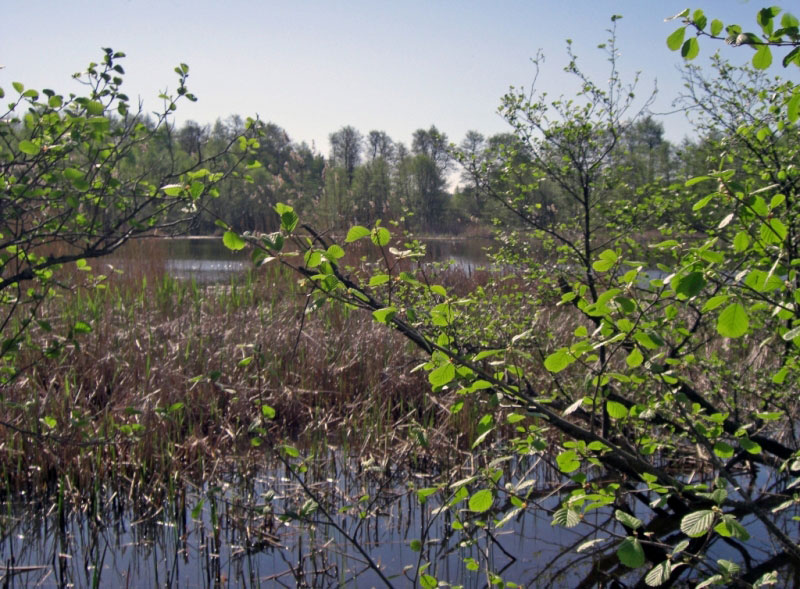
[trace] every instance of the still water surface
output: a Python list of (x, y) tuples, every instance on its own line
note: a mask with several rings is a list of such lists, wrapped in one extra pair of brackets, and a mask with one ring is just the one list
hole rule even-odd
[[(237, 252), (232, 252), (225, 247), (220, 238), (178, 238), (172, 239), (149, 240), (145, 242), (136, 242), (126, 245), (111, 261), (121, 267), (156, 261), (164, 265), (164, 271), (177, 279), (192, 279), (201, 284), (225, 282), (251, 268), (250, 253), (247, 249)], [(438, 238), (425, 241), (427, 251), (426, 262), (443, 262), (452, 261), (454, 266), (468, 272), (480, 266), (486, 265), (488, 261), (485, 249), (491, 245), (491, 239), (453, 239)]]

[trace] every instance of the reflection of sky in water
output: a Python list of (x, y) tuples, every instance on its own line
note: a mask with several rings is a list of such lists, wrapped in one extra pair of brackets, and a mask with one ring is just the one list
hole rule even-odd
[[(182, 280), (193, 279), (202, 284), (226, 282), (233, 276), (252, 268), (249, 249), (233, 252), (227, 249), (219, 238), (176, 238), (158, 241), (148, 245), (158, 249), (158, 256), (165, 258), (164, 269), (169, 275)], [(454, 240), (450, 239), (433, 239), (426, 242), (427, 252), (426, 261), (444, 262), (452, 259), (454, 268), (468, 272), (486, 264), (487, 260), (484, 248), (491, 244), (491, 240), (479, 239)], [(140, 258), (135, 254), (131, 257), (126, 257), (124, 249), (115, 264), (123, 268), (130, 264), (136, 264)]]
[[(313, 526), (281, 523), (276, 517), (264, 515), (263, 506), (270, 503), (277, 515), (298, 510), (306, 498), (284, 469), (279, 468), (217, 490), (213, 495), (188, 487), (184, 507), (175, 508), (176, 502), (148, 504), (149, 518), (126, 510), (104, 512), (96, 524), (85, 513), (68, 516), (64, 533), (59, 530), (57, 514), (15, 512), (15, 508), (2, 505), (0, 549), (1, 562), (21, 568), (11, 581), (15, 587), (91, 586), (95, 570), (99, 575), (99, 586), (168, 587), (211, 587), (252, 587), (295, 586), (294, 568), (311, 587), (383, 587), (380, 577), (367, 567), (363, 556), (317, 512)], [(456, 514), (466, 522), (475, 517), (462, 502), (451, 511), (435, 512), (448, 497), (436, 492), (421, 506), (410, 484), (419, 489), (434, 483), (426, 476), (398, 475), (389, 484), (382, 476), (385, 466), (372, 473), (338, 457), (335, 468), (310, 469), (305, 476), (340, 525), (359, 542), (397, 587), (411, 586), (402, 570), (432, 563), (427, 572), (441, 580), (475, 589), (487, 586), (485, 574), (467, 571), (464, 559), (475, 558), (510, 580), (528, 587), (573, 587), (585, 581), (593, 563), (606, 556), (614, 567), (617, 542), (628, 533), (613, 517), (613, 507), (589, 511), (580, 525), (569, 529), (551, 525), (552, 511), (571, 489), (558, 487), (560, 478), (541, 462), (515, 469), (516, 474), (499, 479), (498, 488), (533, 478), (538, 492), (529, 498), (527, 508), (501, 528), (492, 527), (492, 539), (477, 529), (471, 546), (470, 535), (452, 531)], [(747, 517), (743, 521), (754, 538), (744, 544), (755, 564), (776, 553), (762, 525)], [(741, 552), (717, 538), (707, 548), (710, 559), (726, 558), (744, 565)], [(664, 537), (653, 537), (673, 545), (684, 537), (676, 531), (679, 517), (662, 522)], [(783, 528), (791, 528), (796, 509), (789, 509), (776, 519)], [(213, 533), (211, 507), (213, 496), (221, 525), (218, 536)], [(649, 509), (632, 500), (635, 513), (647, 523)], [(420, 553), (411, 549), (410, 543), (426, 534), (428, 539)], [(650, 569), (646, 567), (626, 576), (622, 582), (635, 582)], [(588, 540), (599, 540), (594, 546), (579, 553), (575, 550)], [(203, 504), (195, 520), (190, 513), (202, 498)], [(495, 507), (507, 500), (502, 491), (497, 494)], [(587, 586), (603, 586), (599, 578)], [(370, 515), (362, 519), (357, 513), (362, 510)]]
[[(184, 509), (172, 513), (175, 504), (151, 505), (150, 510), (160, 512), (152, 518), (105, 513), (99, 526), (81, 514), (69, 516), (64, 534), (59, 531), (55, 513), (48, 516), (21, 513), (15, 517), (4, 505), (4, 537), (0, 542), (0, 558), (17, 566), (43, 566), (14, 575), (15, 586), (57, 587), (62, 585), (91, 586), (95, 569), (99, 572), (100, 586), (168, 587), (210, 587), (218, 577), (223, 587), (296, 586), (290, 569), (305, 571), (304, 579), (313, 587), (370, 587), (383, 585), (377, 574), (367, 568), (363, 557), (336, 529), (322, 524), (323, 516), (317, 515), (314, 527), (281, 524), (277, 519), (263, 516), (262, 508), (270, 491), (277, 495), (272, 504), (277, 514), (298, 510), (305, 498), (281, 469), (258, 476), (250, 486), (231, 487), (215, 496), (222, 529), (214, 539), (209, 495), (205, 495), (199, 518), (192, 521), (191, 512), (201, 496), (190, 488)], [(357, 465), (351, 460), (351, 469), (318, 473), (313, 487), (330, 501), (329, 509), (341, 526), (360, 543), (387, 576), (394, 576), (395, 587), (411, 586), (402, 574), (404, 567), (432, 563), (427, 571), (441, 580), (476, 589), (486, 585), (485, 573), (467, 571), (463, 559), (487, 556), (491, 567), (509, 580), (530, 580), (555, 560), (559, 553), (579, 539), (578, 530), (551, 527), (549, 512), (529, 509), (501, 529), (493, 529), (494, 541), (477, 530), (475, 545), (462, 545), (470, 536), (452, 532), (453, 512), (434, 513), (442, 501), (441, 494), (429, 497), (425, 505), (420, 505), (415, 492), (406, 487), (411, 481), (419, 489), (431, 484), (431, 479), (403, 476), (393, 484), (378, 486), (379, 475), (356, 475)], [(553, 567), (548, 574), (564, 569), (559, 582), (572, 587), (592, 562), (584, 560), (582, 565)], [(427, 542), (420, 553), (410, 549), (411, 540), (422, 539), (427, 528)], [(468, 521), (470, 515), (464, 502), (455, 511)], [(559, 499), (556, 494), (542, 502), (551, 509)], [(257, 542), (268, 535), (276, 541), (271, 545)], [(357, 513), (363, 509), (371, 514), (363, 520)], [(518, 559), (512, 563), (505, 553), (514, 555)], [(365, 494), (375, 499), (358, 502)], [(539, 586), (554, 586), (543, 579)]]
[(252, 266), (249, 262), (237, 260), (191, 259), (168, 259), (165, 268), (170, 276), (179, 279), (189, 279), (193, 278), (200, 283), (225, 282), (231, 275), (245, 271)]

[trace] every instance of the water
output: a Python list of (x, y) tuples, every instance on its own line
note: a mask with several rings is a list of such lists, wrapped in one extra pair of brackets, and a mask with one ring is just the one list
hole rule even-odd
[[(8, 586), (32, 587), (97, 586), (236, 587), (308, 586), (317, 587), (368, 587), (385, 585), (353, 543), (357, 542), (397, 588), (409, 586), (420, 565), (431, 563), (426, 572), (440, 579), (477, 589), (486, 585), (486, 575), (466, 570), (465, 559), (482, 560), (511, 580), (538, 574), (578, 537), (574, 531), (551, 527), (547, 508), (556, 507), (558, 493), (542, 501), (543, 509), (527, 510), (511, 523), (487, 536), (464, 508), (436, 513), (444, 498), (439, 493), (420, 504), (415, 490), (431, 483), (423, 474), (388, 473), (385, 465), (373, 468), (335, 453), (320, 469), (301, 475), (340, 528), (335, 528), (319, 510), (297, 520), (285, 516), (300, 512), (309, 497), (286, 468), (275, 467), (247, 480), (232, 474), (225, 480), (199, 488), (188, 486), (171, 499), (134, 504), (109, 496), (101, 513), (95, 517), (79, 510), (60, 519), (56, 509), (45, 512), (18, 500), (4, 506), (0, 551)], [(588, 564), (563, 571), (559, 578), (576, 580), (588, 571)], [(466, 534), (453, 533), (452, 523), (461, 517), (472, 531)], [(553, 478), (541, 466), (543, 481)], [(414, 540), (422, 541), (421, 551), (413, 549)]]
[[(632, 573), (619, 564), (615, 554), (619, 542), (628, 532), (615, 520), (611, 507), (588, 512), (580, 525), (569, 529), (551, 525), (552, 512), (575, 486), (549, 467), (548, 461), (534, 455), (508, 464), (497, 488), (531, 479), (535, 481), (526, 507), (501, 528), (494, 521), (510, 508), (500, 490), (492, 510), (484, 514), (471, 513), (463, 501), (447, 511), (439, 509), (450, 497), (450, 490), (433, 494), (422, 505), (416, 492), (434, 483), (427, 475), (393, 468), (391, 464), (347, 458), (335, 450), (323, 459), (305, 461), (308, 470), (295, 476), (281, 463), (245, 477), (233, 470), (225, 476), (197, 487), (185, 482), (168, 497), (133, 499), (107, 491), (100, 511), (75, 510), (60, 517), (57, 509), (16, 499), (3, 505), (0, 520), (0, 578), (6, 587), (296, 587), (381, 587), (386, 585), (354, 544), (359, 545), (395, 587), (411, 586), (416, 570), (430, 562), (425, 572), (442, 581), (472, 589), (487, 587), (486, 571), (470, 571), (467, 565), (471, 558), (508, 580), (532, 587), (604, 586), (595, 566), (608, 569), (625, 586), (633, 586), (648, 569)], [(748, 516), (743, 520), (754, 537), (743, 545), (755, 564), (769, 559), (776, 551), (764, 529)], [(644, 519), (652, 541), (676, 543), (677, 520), (647, 521), (648, 510), (634, 504), (635, 513)], [(715, 536), (704, 549), (711, 559), (725, 558), (743, 564), (740, 550)], [(795, 507), (776, 519), (788, 531), (797, 512)], [(306, 509), (311, 499), (321, 502), (333, 522), (320, 510)], [(577, 552), (578, 547), (593, 539), (596, 543)], [(457, 520), (465, 526), (463, 531), (454, 530)], [(305, 482), (306, 490), (298, 484), (297, 476)]]
[[(253, 267), (250, 257), (251, 253), (249, 249), (233, 252), (226, 248), (220, 238), (173, 238), (131, 242), (111, 259), (111, 264), (126, 270), (141, 264), (156, 263), (163, 264), (163, 271), (176, 278), (188, 280), (193, 279), (200, 284), (227, 283), (233, 277), (241, 274)], [(427, 248), (426, 260), (438, 262), (452, 260), (453, 266), (468, 273), (488, 263), (484, 248), (491, 244), (491, 240), (481, 239), (441, 239), (437, 238), (425, 241)]]

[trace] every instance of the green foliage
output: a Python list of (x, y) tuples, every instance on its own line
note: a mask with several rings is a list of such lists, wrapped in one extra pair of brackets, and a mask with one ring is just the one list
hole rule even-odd
[[(217, 195), (217, 185), (249, 159), (249, 138), (241, 137), (246, 147), (238, 154), (232, 156), (223, 164), (213, 158), (221, 158), (226, 151), (189, 163), (164, 146), (171, 123), (170, 118), (181, 100), (196, 100), (186, 87), (190, 69), (184, 64), (177, 68), (178, 96), (163, 95), (164, 107), (154, 118), (134, 109), (123, 89), (122, 53), (105, 48), (99, 63), (92, 63), (78, 78), (86, 93), (62, 95), (48, 89), (40, 93), (17, 82), (11, 83), (18, 94), (7, 106), (0, 133), (0, 322), (3, 326), (3, 355), (0, 361), (0, 381), (5, 382), (17, 375), (14, 358), (26, 331), (59, 288), (75, 284), (65, 269), (72, 263), (100, 288), (106, 276), (93, 273), (86, 260), (110, 254), (131, 238), (159, 230), (168, 232), (187, 228), (204, 202)], [(92, 329), (88, 321), (77, 320), (64, 336), (69, 340)]]
[[(724, 40), (727, 44), (735, 46), (746, 45), (751, 46), (755, 52), (752, 59), (752, 65), (757, 69), (767, 69), (772, 63), (772, 47), (788, 47), (793, 48), (783, 57), (782, 64), (785, 68), (792, 63), (800, 67), (800, 29), (798, 29), (798, 19), (788, 12), (782, 12), (782, 8), (775, 6), (760, 9), (756, 15), (756, 22), (761, 29), (761, 33), (744, 32), (741, 26), (737, 24), (726, 25), (718, 19), (713, 19), (707, 31), (708, 20), (703, 11), (686, 9), (669, 19), (680, 19), (684, 24), (667, 37), (667, 46), (674, 51), (681, 50), (682, 56), (688, 60), (694, 59), (699, 53), (698, 37), (706, 36), (716, 40)], [(689, 27), (695, 35), (684, 41), (685, 34)]]
[[(476, 210), (494, 204), (506, 212), (497, 218), (501, 245), (494, 256), (501, 271), (476, 288), (447, 288), (431, 279), (424, 266), (401, 268), (387, 253), (413, 250), (381, 225), (356, 225), (348, 230), (344, 244), (359, 244), (367, 269), (320, 263), (333, 245), (310, 229), (307, 240), (296, 236), (298, 222), (284, 223), (285, 208), (278, 207), (284, 237), (295, 239), (303, 264), (269, 246), (268, 254), (293, 267), (309, 285), (329, 300), (366, 311), (416, 345), (426, 356), (421, 363), (438, 403), (444, 390), (458, 391), (451, 413), (465, 416), (466, 399), (480, 408), (471, 418), (470, 457), (484, 466), (459, 485), (439, 477), (430, 494), (452, 486), (453, 498), (440, 509), (458, 519), (455, 532), (466, 528), (455, 505), (466, 500), (470, 515), (482, 514), (474, 529), (504, 523), (529, 504), (520, 483), (504, 480), (500, 463), (541, 457), (557, 469), (564, 485), (551, 524), (579, 530), (594, 509), (608, 513), (615, 540), (596, 549), (610, 552), (626, 569), (613, 575), (641, 575), (641, 581), (655, 587), (683, 577), (687, 584), (732, 583), (747, 575), (733, 562), (713, 557), (714, 544), (726, 541), (746, 553), (749, 536), (742, 513), (760, 522), (775, 547), (774, 558), (800, 563), (796, 539), (764, 511), (777, 495), (789, 501), (800, 448), (790, 435), (796, 421), (800, 276), (798, 139), (795, 85), (714, 59), (712, 78), (688, 66), (685, 104), (695, 113), (700, 142), (686, 149), (701, 169), (671, 181), (668, 149), (661, 151), (660, 128), (641, 114), (650, 98), (637, 102), (635, 83), (625, 85), (616, 73), (615, 18), (605, 50), (612, 66), (607, 85), (596, 84), (580, 68), (570, 45), (567, 71), (582, 83), (578, 95), (553, 99), (534, 91), (511, 90), (500, 108), (514, 133), (493, 148), (474, 134), (456, 158), (467, 166)], [(686, 26), (719, 35), (725, 26), (696, 10), (666, 43), (691, 59), (699, 49), (696, 36), (686, 40)], [(763, 32), (773, 38), (778, 11), (758, 13)], [(756, 483), (756, 471), (767, 471), (775, 482), (768, 490)], [(595, 573), (607, 575), (609, 567), (597, 563)], [(499, 410), (510, 411), (506, 420), (493, 416)], [(635, 496), (635, 513), (625, 504)], [(501, 426), (514, 431), (502, 438)], [(432, 439), (417, 429), (420, 440)]]

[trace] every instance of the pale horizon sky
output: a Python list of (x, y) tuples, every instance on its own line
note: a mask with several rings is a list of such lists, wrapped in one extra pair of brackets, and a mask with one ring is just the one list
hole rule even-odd
[[(655, 113), (672, 111), (671, 103), (680, 89), (681, 55), (666, 48), (666, 38), (678, 25), (663, 20), (688, 6), (682, 2), (633, 0), (486, 0), (331, 1), (309, 0), (248, 2), (199, 0), (29, 0), (25, 2), (8, 0), (0, 27), (0, 85), (10, 94), (13, 80), (35, 89), (51, 88), (64, 94), (79, 89), (70, 76), (101, 57), (101, 46), (126, 52), (124, 90), (134, 99), (141, 96), (148, 111), (156, 109), (158, 92), (177, 87), (173, 68), (183, 61), (190, 66), (189, 88), (200, 101), (180, 104), (176, 120), (179, 124), (190, 119), (206, 125), (234, 114), (259, 117), (282, 126), (294, 142), (305, 142), (326, 156), (329, 150), (328, 135), (349, 124), (365, 134), (374, 129), (386, 131), (394, 140), (409, 144), (414, 130), (434, 125), (456, 143), (472, 128), (488, 136), (509, 129), (497, 113), (501, 98), (511, 85), (529, 87), (535, 72), (530, 60), (541, 48), (547, 59), (536, 86), (554, 97), (574, 90), (574, 84), (561, 70), (568, 62), (564, 39), (571, 38), (580, 62), (597, 82), (608, 78), (607, 58), (595, 47), (607, 39), (612, 13), (624, 16), (618, 23), (619, 68), (624, 80), (641, 71), (639, 94), (644, 97), (658, 80), (659, 95), (652, 109)], [(755, 30), (755, 13), (765, 4), (744, 0), (714, 0), (689, 5), (706, 11), (707, 16)], [(718, 48), (736, 64), (751, 57), (750, 48), (733, 49), (701, 39), (700, 65)], [(677, 142), (692, 132), (683, 115), (660, 117), (669, 139)], [(770, 72), (798, 80), (797, 67), (786, 71), (777, 64)]]

